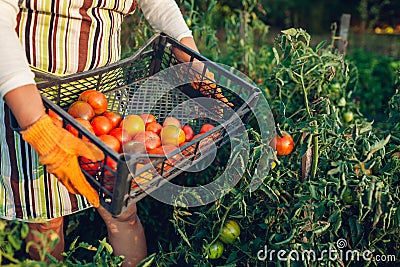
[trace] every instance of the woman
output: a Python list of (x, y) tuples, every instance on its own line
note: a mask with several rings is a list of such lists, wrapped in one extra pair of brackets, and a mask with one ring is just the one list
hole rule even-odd
[[(114, 218), (100, 205), (98, 196), (85, 179), (80, 170), (77, 161), (77, 156), (84, 156), (93, 160), (101, 160), (104, 155), (97, 148), (74, 137), (69, 133), (54, 127), (49, 117), (45, 114), (39, 93), (35, 85), (34, 76), (29, 68), (29, 64), (42, 71), (59, 75), (67, 75), (100, 67), (119, 60), (120, 52), (120, 29), (124, 16), (133, 13), (138, 6), (155, 30), (164, 32), (196, 51), (196, 45), (177, 5), (173, 0), (69, 0), (19, 0), (0, 0), (0, 35), (3, 39), (0, 43), (0, 102), (1, 151), (0, 174), (0, 217), (11, 220), (16, 219), (29, 222), (30, 231), (26, 241), (38, 241), (34, 230), (44, 233), (56, 232), (61, 240), (50, 254), (61, 260), (61, 253), (64, 249), (63, 230), (63, 216), (95, 206), (107, 225), (109, 240), (116, 255), (125, 255), (123, 266), (134, 266), (146, 256), (146, 246), (144, 232), (136, 213), (135, 205), (118, 218)], [(22, 129), (22, 138), (9, 128), (8, 107), (12, 111)], [(37, 169), (39, 162), (46, 165), (47, 171), (55, 175), (42, 176)], [(173, 51), (183, 62), (189, 59), (187, 55), (178, 51)], [(29, 254), (34, 258), (38, 258), (38, 252), (32, 247)]]

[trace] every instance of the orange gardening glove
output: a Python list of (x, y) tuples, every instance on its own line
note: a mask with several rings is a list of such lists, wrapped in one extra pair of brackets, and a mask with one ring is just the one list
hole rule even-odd
[(205, 95), (213, 95), (216, 97), (213, 97), (232, 107), (234, 105), (228, 101), (226, 97), (222, 94), (221, 88), (218, 87), (214, 82), (214, 74), (211, 72), (207, 71), (204, 78), (202, 80), (199, 74), (196, 78), (191, 84), (193, 88), (198, 89)]
[(104, 157), (104, 153), (94, 145), (84, 141), (74, 136), (66, 130), (55, 125), (50, 117), (45, 114), (36, 122), (27, 129), (21, 132), (23, 139), (27, 142), (36, 150), (39, 155), (39, 162), (47, 166), (48, 172), (54, 174), (58, 179), (67, 189), (71, 193), (84, 195), (94, 207), (99, 207), (99, 197), (97, 192), (93, 189), (84, 176), (80, 169), (78, 161), (78, 156), (82, 156), (94, 161), (101, 161)]

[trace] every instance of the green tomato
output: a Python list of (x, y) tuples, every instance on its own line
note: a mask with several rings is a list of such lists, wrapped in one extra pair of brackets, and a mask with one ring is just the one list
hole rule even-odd
[(343, 114), (343, 118), (346, 123), (347, 123), (351, 122), (354, 118), (354, 116), (353, 112), (349, 111), (348, 111), (344, 113)]
[(221, 257), (224, 251), (224, 247), (223, 243), (217, 240), (217, 241), (213, 242), (215, 243), (210, 244), (208, 248), (207, 249), (207, 255), (209, 259), (217, 259)]
[(343, 97), (342, 97), (338, 100), (338, 104), (337, 105), (341, 107), (344, 107), (346, 104), (346, 99)]
[(239, 237), (240, 233), (240, 227), (236, 221), (232, 220), (227, 220), (229, 221), (226, 221), (222, 228), (222, 230), (220, 234), (219, 239), (223, 242), (227, 244), (231, 244), (232, 243)]

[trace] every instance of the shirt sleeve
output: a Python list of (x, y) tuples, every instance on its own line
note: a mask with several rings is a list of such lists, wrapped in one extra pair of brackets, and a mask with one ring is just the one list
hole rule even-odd
[(16, 17), (19, 11), (17, 0), (0, 0), (0, 75), (0, 97), (3, 98), (6, 93), (18, 87), (29, 84), (35, 84), (33, 72), (29, 68), (27, 59), (15, 29), (17, 25)]
[(179, 41), (185, 37), (192, 37), (192, 33), (188, 27), (178, 6), (175, 0), (137, 0), (137, 3), (146, 19), (154, 29), (155, 31), (159, 32), (163, 32), (170, 36)]

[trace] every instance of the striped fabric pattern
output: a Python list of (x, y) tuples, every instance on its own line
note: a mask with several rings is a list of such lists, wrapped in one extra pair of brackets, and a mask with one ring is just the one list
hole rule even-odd
[[(34, 0), (21, 0), (17, 31), (24, 47), (30, 64), (38, 69), (58, 75), (65, 75), (92, 69), (117, 61), (120, 56), (120, 31), (123, 17), (135, 11), (135, 0), (50, 0), (46, 1)], [(35, 152), (19, 135), (10, 128), (10, 120), (7, 105), (0, 99), (0, 214), (0, 218), (30, 221), (41, 221), (67, 215), (91, 207), (85, 198), (79, 195), (70, 194), (56, 178), (45, 171), (45, 167), (38, 163), (38, 156)]]
[(120, 56), (120, 38), (121, 24), (125, 15), (132, 13), (135, 9), (135, 0), (50, 0), (46, 1), (34, 0), (23, 0), (20, 6), (21, 10), (18, 19), (19, 23), (17, 27), (21, 42), (26, 49), (26, 53), (30, 64), (44, 71), (61, 75), (70, 74), (96, 68), (117, 61)]

